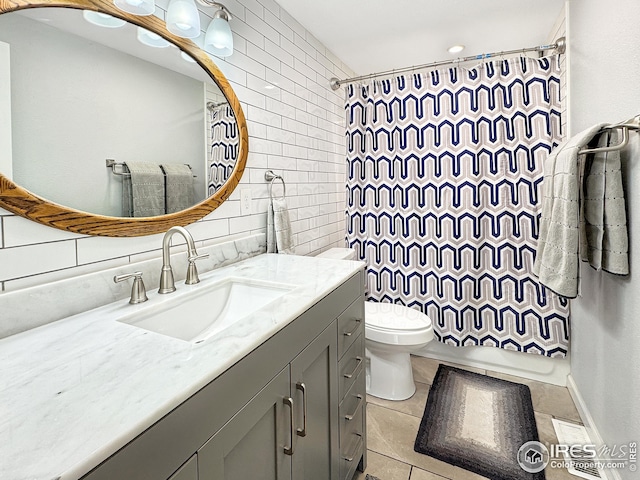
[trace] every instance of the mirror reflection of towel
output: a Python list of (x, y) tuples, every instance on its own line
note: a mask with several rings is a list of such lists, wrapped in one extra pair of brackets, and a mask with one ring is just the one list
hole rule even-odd
[(182, 211), (194, 205), (194, 198), (193, 175), (191, 170), (187, 165), (179, 164), (162, 164), (161, 166), (166, 178), (165, 190), (166, 196), (166, 214)]
[(164, 174), (158, 165), (145, 162), (125, 162), (125, 172), (128, 171), (129, 175), (124, 175), (123, 182), (123, 216), (130, 217), (148, 217), (164, 215), (165, 211)]

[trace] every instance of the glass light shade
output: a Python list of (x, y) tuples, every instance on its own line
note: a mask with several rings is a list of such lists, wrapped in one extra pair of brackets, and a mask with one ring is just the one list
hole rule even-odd
[(194, 0), (170, 0), (166, 18), (166, 25), (168, 30), (175, 35), (184, 38), (197, 38), (200, 34), (200, 20), (199, 13)]
[(136, 15), (143, 16), (152, 15), (155, 11), (155, 0), (114, 0), (114, 5), (121, 10)]
[(184, 52), (180, 52), (182, 58), (186, 61), (190, 63), (196, 63), (196, 61), (190, 56)]
[(83, 15), (84, 19), (90, 23), (101, 27), (110, 28), (118, 28), (124, 26), (126, 23), (126, 21), (112, 16), (107, 14), (87, 10), (83, 10)]
[(207, 30), (205, 38), (205, 50), (215, 55), (222, 57), (230, 56), (233, 52), (233, 36), (229, 24), (225, 19), (218, 17), (214, 17)]
[(141, 27), (137, 27), (137, 39), (145, 45), (156, 48), (165, 48), (170, 46), (169, 42), (160, 36), (152, 32)]

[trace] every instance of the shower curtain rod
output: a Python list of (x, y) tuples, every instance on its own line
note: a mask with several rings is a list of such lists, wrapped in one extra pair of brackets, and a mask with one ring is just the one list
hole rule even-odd
[(483, 54), (448, 60), (434, 62), (426, 64), (374, 73), (341, 80), (335, 77), (330, 79), (330, 86), (334, 91), (340, 88), (344, 84), (362, 80), (401, 73), (421, 69), (430, 68), (459, 63), (475, 60), (479, 60), (506, 55), (536, 51), (540, 52), (548, 50), (556, 50), (560, 54), (565, 53), (566, 47), (565, 37), (559, 37), (554, 44), (548, 45), (542, 45), (534, 47), (505, 51)]
[(223, 101), (224, 102), (215, 103), (211, 101), (208, 101), (206, 105), (207, 109), (211, 111), (212, 110), (220, 106), (225, 105), (229, 102)]

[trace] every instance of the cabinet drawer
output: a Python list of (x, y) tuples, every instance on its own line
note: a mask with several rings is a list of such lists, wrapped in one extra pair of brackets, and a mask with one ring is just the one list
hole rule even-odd
[(340, 463), (340, 480), (351, 480), (353, 477), (360, 460), (362, 458), (364, 445), (362, 436), (360, 435), (353, 434), (347, 443), (344, 452), (341, 448)]
[(364, 410), (366, 406), (365, 377), (364, 368), (358, 376), (352, 387), (345, 396), (344, 400), (340, 403), (339, 410), (340, 428), (339, 426), (341, 451), (343, 450), (349, 442), (350, 435), (364, 435)]
[(360, 334), (349, 348), (340, 361), (338, 366), (339, 372), (339, 397), (341, 401), (354, 383), (363, 369), (365, 364), (364, 345), (364, 334)]
[(360, 334), (364, 332), (364, 303), (362, 297), (350, 305), (338, 318), (338, 359), (340, 359)]

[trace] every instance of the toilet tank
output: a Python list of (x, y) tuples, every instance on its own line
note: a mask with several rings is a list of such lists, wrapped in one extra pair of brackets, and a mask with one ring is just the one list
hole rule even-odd
[(327, 258), (347, 260), (356, 260), (356, 251), (351, 248), (331, 248), (317, 255), (318, 258)]

